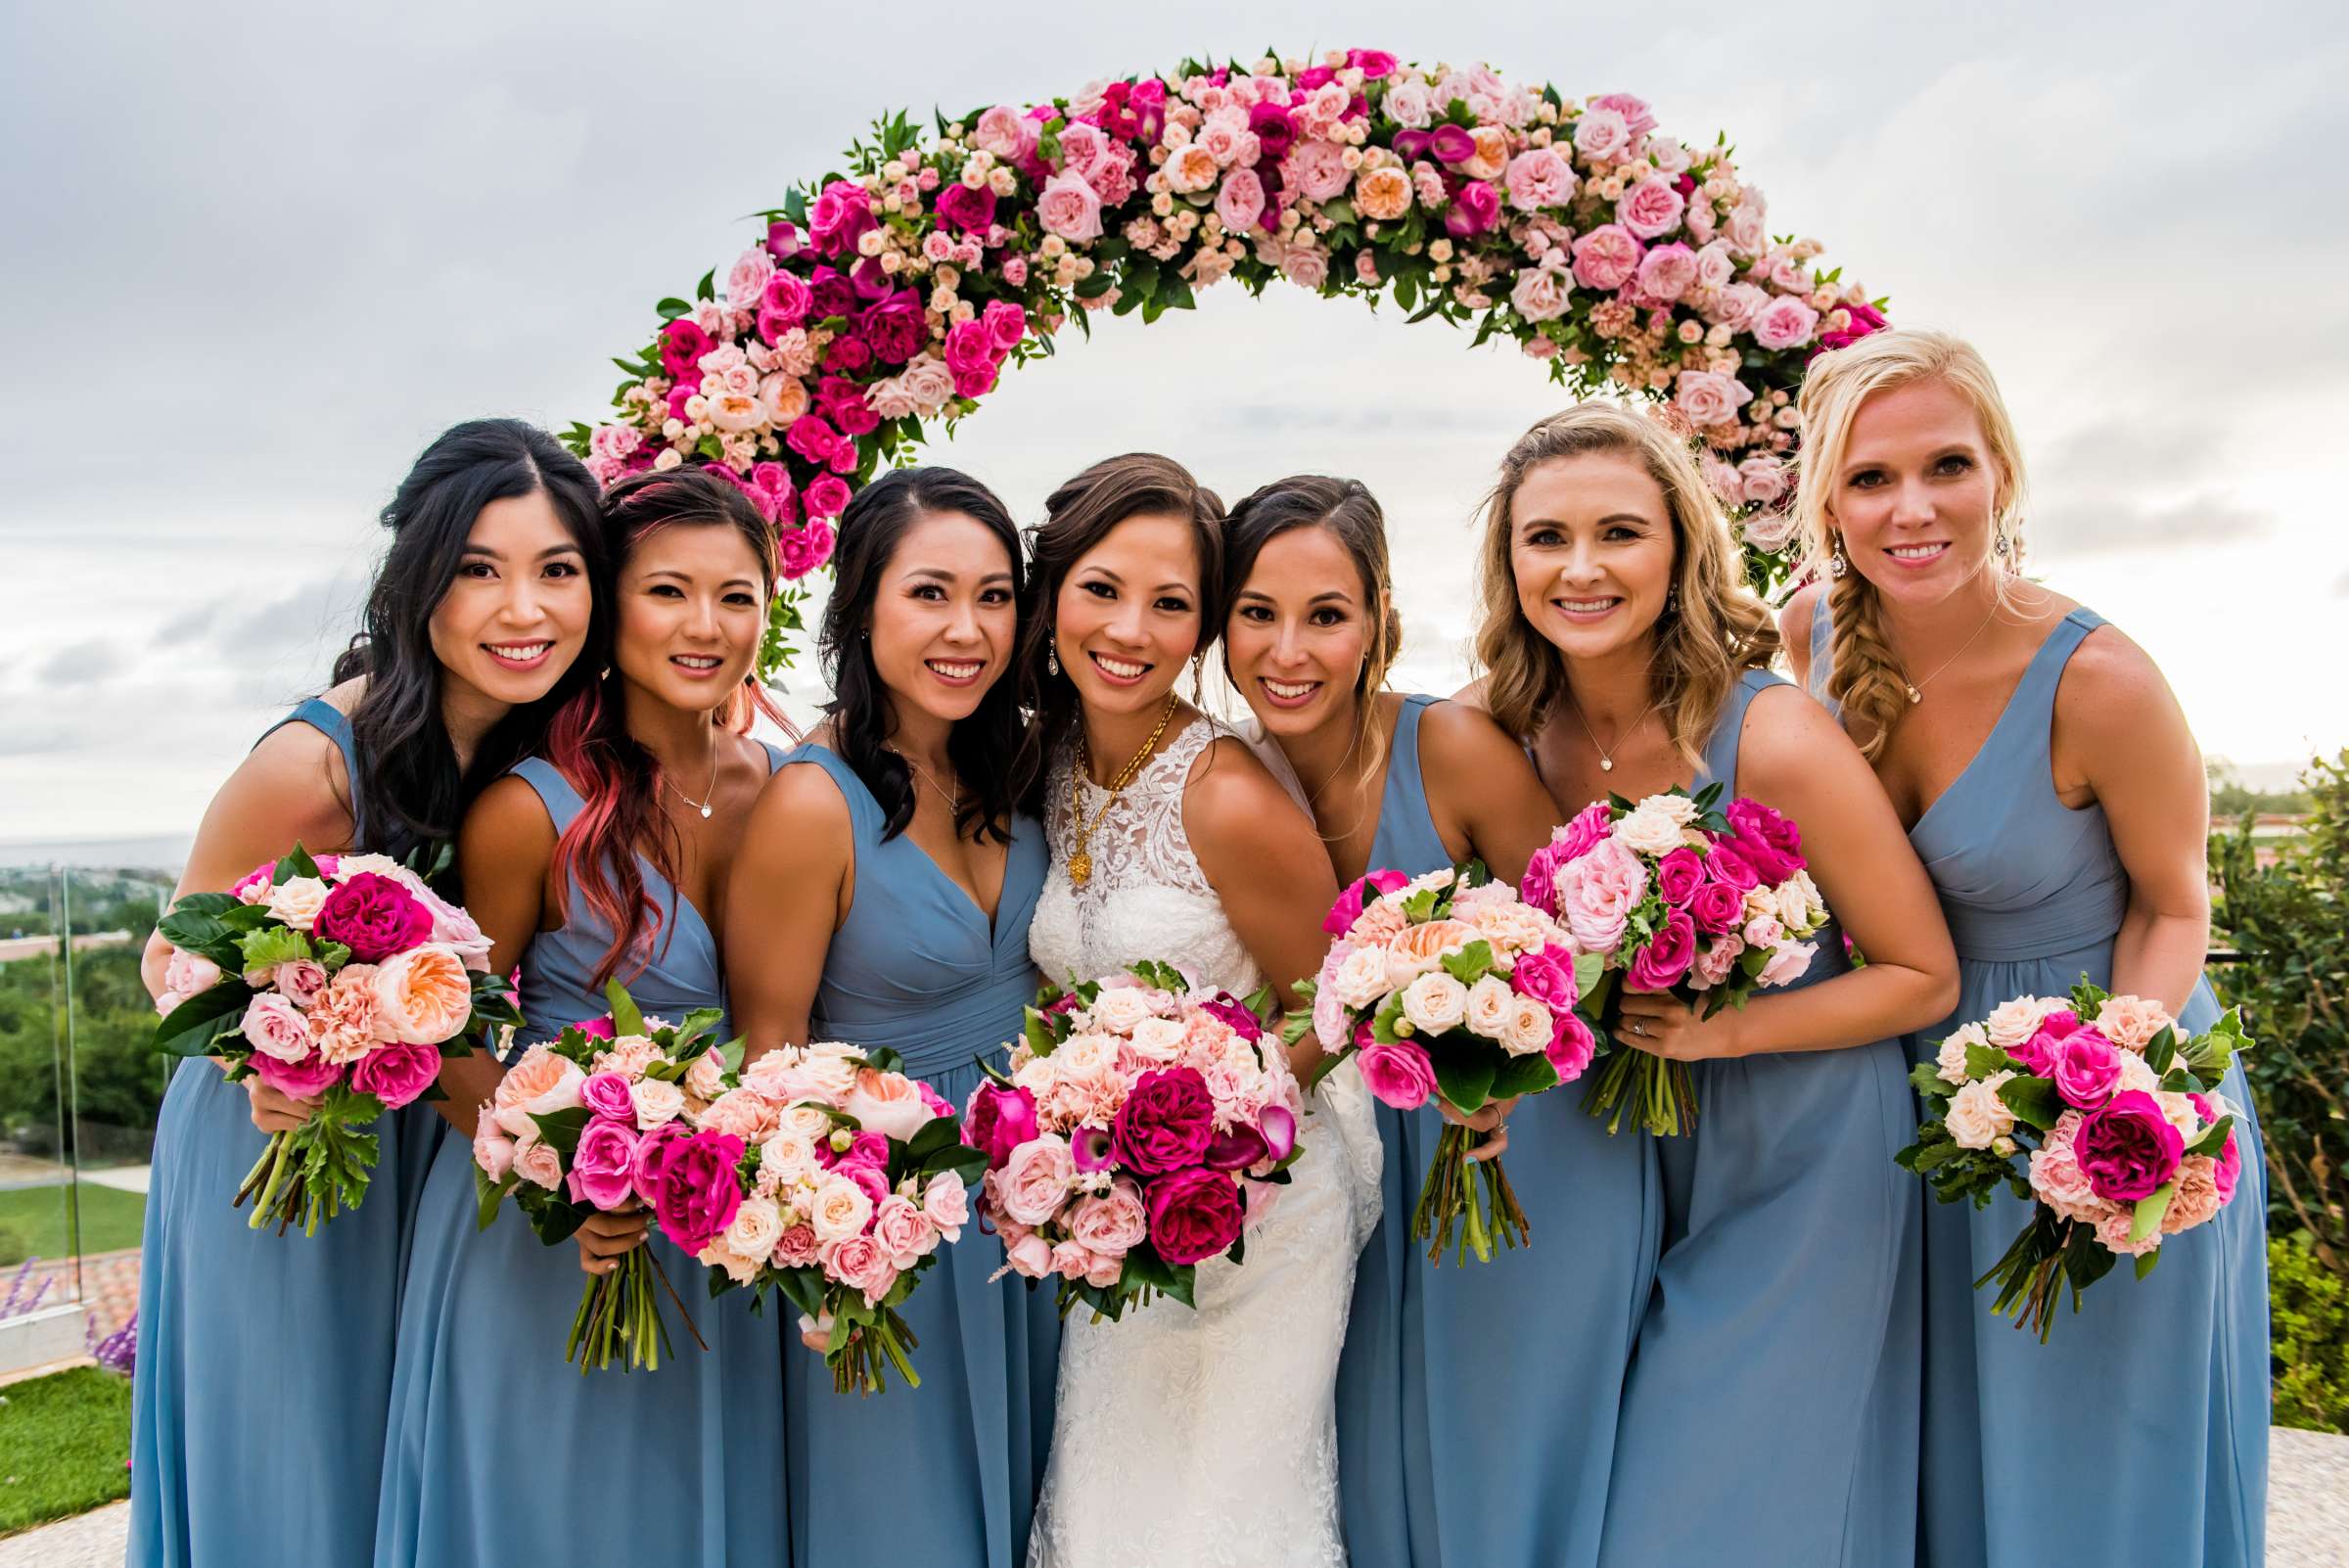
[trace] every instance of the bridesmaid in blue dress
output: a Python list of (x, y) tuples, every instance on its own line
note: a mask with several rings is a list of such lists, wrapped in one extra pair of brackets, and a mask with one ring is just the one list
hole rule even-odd
[[(1524, 1116), (1483, 1147), (1507, 1150), (1511, 1179), (1535, 1209), (1533, 1249), (1466, 1269), (1432, 1265), (1409, 1233), (1419, 1184), (1441, 1127), (1439, 1106), (1408, 1112), (1376, 1108), (1385, 1156), (1381, 1220), (1359, 1260), (1336, 1388), (1341, 1509), (1349, 1555), (1359, 1567), (1591, 1560), (1612, 1454), (1612, 1418), (1637, 1314), (1647, 1296), (1661, 1208), (1652, 1147), (1641, 1137), (1611, 1138), (1589, 1118)], [(1486, 715), (1466, 705), (1382, 691), (1400, 643), (1382, 512), (1359, 483), (1306, 475), (1267, 484), (1238, 504), (1227, 523), (1225, 669), (1311, 806), (1343, 882), (1382, 867), (1416, 875), (1474, 856), (1513, 883), (1558, 815), (1521, 749)], [(1532, 1319), (1586, 1324), (1509, 1378), (1494, 1378), (1487, 1351)], [(1469, 1123), (1492, 1129), (1499, 1114), (1489, 1108)], [(1474, 1387), (1472, 1401), (1445, 1395)]]
[[(278, 1566), (364, 1560), (372, 1538), (398, 1295), (418, 1192), (444, 1124), (422, 1101), (378, 1119), (379, 1158), (367, 1201), (310, 1237), (253, 1230), (230, 1200), (272, 1132), (298, 1126), (311, 1108), (253, 1080), (232, 1085), (210, 1062), (188, 1062), (174, 1072), (159, 1118), (143, 1247), (134, 1398), (128, 1562), (138, 1568), (219, 1562)], [(383, 515), (394, 540), (367, 601), (366, 631), (337, 666), (335, 685), (273, 725), (213, 798), (177, 891), (221, 890), (299, 841), (314, 852), (407, 853), (452, 833), (472, 780), (494, 777), (536, 742), (590, 631), (590, 570), (600, 549), (593, 484), (583, 467), (541, 431), (502, 419), (456, 426), (428, 447)], [(145, 956), (146, 981), (159, 998), (171, 991), (168, 945), (155, 937)], [(264, 1499), (253, 1495), (253, 1453), (264, 1433), (280, 1484)]]
[[(1537, 762), (1562, 811), (1613, 792), (1631, 798), (1711, 782), (1767, 804), (1799, 824), (1812, 873), (1871, 962), (1853, 970), (1831, 926), (1801, 981), (1703, 1020), (1664, 992), (1626, 995), (1616, 1043), (1688, 1063), (1700, 1111), (1691, 1130), (1655, 1142), (1663, 1185), (1662, 1248), (1621, 1398), (1597, 1560), (1608, 1567), (1732, 1562), (1780, 1568), (1905, 1565), (1912, 1551), (1917, 1349), (1915, 1182), (1891, 1163), (1915, 1127), (1898, 1035), (1946, 1009), (1956, 992), (1956, 963), (1929, 886), (1867, 766), (1822, 708), (1762, 669), (1777, 646), (1768, 611), (1743, 587), (1735, 545), (1688, 452), (1658, 423), (1594, 402), (1536, 425), (1503, 461), (1486, 530), (1485, 702), (1508, 728), (1532, 735)], [(1515, 1121), (1583, 1116), (1571, 1091), (1519, 1110)]]
[[(574, 1246), (546, 1247), (510, 1204), (479, 1230), (472, 1148), (454, 1135), (442, 1140), (424, 1189), (401, 1311), (374, 1560), (379, 1564), (541, 1563), (616, 1568), (651, 1562), (711, 1567), (774, 1560), (784, 1534), (778, 1344), (772, 1316), (755, 1316), (742, 1293), (710, 1299), (703, 1267), (648, 1227), (643, 1213), (592, 1216)], [(737, 841), (779, 754), (747, 736), (760, 690), (751, 677), (774, 576), (773, 531), (740, 490), (697, 470), (623, 480), (604, 497), (614, 631), (602, 676), (555, 718), (546, 750), (484, 792), (463, 825), (458, 853), (472, 910), (494, 945), (493, 966), (521, 965), (525, 1028), (507, 1054), (608, 1010), (604, 980), (619, 977), (643, 1011), (672, 1019), (723, 1002), (717, 927)], [(677, 1298), (661, 1303), (673, 1350), (657, 1371), (586, 1371), (565, 1360), (565, 1338), (588, 1272), (608, 1272), (635, 1245), (651, 1246)], [(454, 1060), (441, 1078), (465, 1131), (502, 1073), (494, 1059)]]
[[(961, 1108), (982, 1081), (977, 1058), (999, 1059), (1036, 990), (1027, 931), (1049, 860), (1040, 824), (1016, 810), (1021, 719), (1006, 673), (1024, 586), (1016, 530), (999, 500), (979, 482), (948, 468), (897, 470), (862, 489), (843, 515), (820, 648), (834, 702), (815, 737), (789, 756), (754, 810), (730, 893), (728, 976), (749, 1052), (820, 1038), (898, 1050), (907, 1071)], [(792, 1565), (919, 1562), (930, 1568), (1019, 1568), (1049, 1442), (1059, 1325), (1051, 1295), (1011, 1276), (991, 1282), (1001, 1252), (973, 1225), (903, 1307), (922, 1386), (864, 1399), (836, 1393), (815, 1331), (787, 1345), (780, 1385), (791, 1464), (770, 1483), (789, 1488)], [(899, 1508), (876, 1504), (873, 1478), (890, 1475), (912, 1501)]]
[[(2207, 945), (2206, 780), (2180, 708), (2147, 656), (2091, 611), (2016, 576), (2023, 478), (2014, 432), (1987, 366), (1970, 346), (1939, 333), (1880, 334), (1819, 360), (1802, 402), (1817, 484), (1805, 486), (1805, 528), (1831, 582), (1797, 596), (1784, 617), (1798, 668), (1863, 741), (1937, 888), (1958, 950), (1961, 992), (1954, 1013), (1909, 1038), (1914, 1059), (1927, 1061), (1944, 1033), (2019, 994), (2061, 995), (2081, 980), (2159, 1000), (2190, 1031), (2209, 1027), (2220, 1011), (2200, 969)], [(2023, 1226), (2028, 1206), (2004, 1192), (1989, 1210), (1927, 1202), (1921, 1559), (1933, 1568), (2193, 1564), (2240, 1568), (2263, 1561), (2269, 1398), (2264, 1167), (2250, 1094), (2238, 1064), (2220, 1085), (2239, 1120), (2240, 1187), (2216, 1220), (2164, 1245), (2158, 1270), (2142, 1281), (2122, 1267), (2062, 1316), (2049, 1345), (2014, 1329), (1974, 1287)]]

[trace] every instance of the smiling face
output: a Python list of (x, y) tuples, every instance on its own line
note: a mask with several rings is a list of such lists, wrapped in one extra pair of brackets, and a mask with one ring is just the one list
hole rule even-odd
[(591, 622), (592, 594), (581, 551), (543, 491), (488, 502), (474, 519), (456, 574), (430, 618), (430, 640), (448, 682), (510, 708), (534, 701), (552, 689), (581, 651)]
[(731, 526), (674, 525), (653, 530), (634, 542), (619, 576), (614, 666), (623, 678), (652, 699), (688, 712), (714, 711), (726, 702), (750, 674), (764, 625), (764, 584), (758, 557), (747, 539)]
[(1511, 502), (1509, 558), (1520, 612), (1531, 626), (1569, 659), (1594, 659), (1623, 651), (1649, 639), (1673, 585), (1679, 551), (1665, 491), (1639, 459), (1628, 452), (1596, 451), (1542, 461), (1527, 472)]
[(1334, 721), (1351, 722), (1379, 607), (1370, 601), (1360, 569), (1335, 532), (1324, 527), (1293, 528), (1265, 543), (1235, 600), (1225, 627), (1225, 656), (1233, 682), (1268, 734), (1301, 737)]
[(1984, 571), (1992, 562), (2000, 482), (1978, 413), (1963, 393), (1938, 378), (1926, 377), (1869, 396), (1856, 412), (1826, 508), (1828, 524), (1840, 532), (1851, 566), (1886, 596), (1919, 605), (1938, 602)]
[(871, 655), (880, 677), (898, 704), (919, 709), (950, 723), (969, 716), (1005, 670), (1015, 643), (1017, 624), (1013, 564), (998, 534), (969, 515), (957, 512), (924, 515), (907, 528), (882, 573), (867, 624)]
[(1053, 630), (1058, 660), (1087, 710), (1106, 715), (1132, 714), (1161, 706), (1202, 640), (1201, 569), (1191, 524), (1182, 517), (1142, 513), (1117, 524), (1070, 567), (1055, 598)]

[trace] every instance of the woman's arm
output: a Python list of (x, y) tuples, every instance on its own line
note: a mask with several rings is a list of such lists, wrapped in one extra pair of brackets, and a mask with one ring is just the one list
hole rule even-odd
[[(455, 853), (468, 909), (491, 944), (490, 973), (511, 976), (549, 913), (548, 881), (558, 835), (538, 795), (525, 779), (511, 774), (490, 784), (471, 807), (459, 830)], [(480, 1106), (493, 1094), (504, 1071), (494, 1052), (485, 1049), (444, 1061), (438, 1082), (447, 1098), (434, 1103), (441, 1116), (469, 1140), (474, 1135)]]
[(1556, 823), (1556, 807), (1525, 754), (1483, 710), (1455, 702), (1433, 704), (1422, 712), (1420, 759), (1431, 813), (1454, 860), (1470, 855), (1482, 859), (1496, 877), (1514, 886), (1535, 853), (1547, 842)]
[(1743, 1009), (1726, 1008), (1700, 1023), (1690, 1008), (1667, 994), (1626, 992), (1623, 1014), (1640, 1023), (1645, 1035), (1625, 1033), (1628, 1043), (1681, 1060), (1847, 1048), (1926, 1026), (1955, 1006), (1958, 988), (1955, 952), (1935, 893), (1874, 773), (1824, 709), (1796, 688), (1774, 686), (1756, 695), (1749, 707), (1740, 748), (1738, 791), (1781, 812), (1801, 829), (1803, 853), (1829, 909), (1867, 958), (1866, 965), (1796, 992), (1759, 992)]
[[(1316, 975), (1329, 943), (1320, 926), (1338, 896), (1335, 874), (1311, 819), (1240, 742), (1220, 739), (1205, 751), (1187, 782), (1182, 819), (1193, 850), (1231, 925), (1284, 1008), (1295, 999), (1293, 983)], [(1302, 1081), (1322, 1053), (1310, 1032), (1292, 1049), (1292, 1065)]]
[(2054, 784), (2065, 805), (2078, 808), (2091, 800), (2102, 805), (2113, 843), (2129, 881), (2129, 899), (2115, 942), (2110, 991), (2156, 999), (2174, 1014), (2182, 1009), (2201, 976), (2208, 946), (2210, 916), (2207, 859), (2209, 793), (2201, 757), (2179, 704), (2150, 657), (2117, 630), (2106, 626), (2089, 637), (2071, 658), (2058, 692), (2053, 729)]
[(851, 811), (838, 786), (820, 765), (795, 764), (779, 768), (761, 790), (729, 870), (724, 921), (726, 977), (733, 1027), (746, 1043), (746, 1061), (781, 1044), (805, 1043), (809, 1039), (811, 1012), (832, 937), (849, 912), (854, 883)]

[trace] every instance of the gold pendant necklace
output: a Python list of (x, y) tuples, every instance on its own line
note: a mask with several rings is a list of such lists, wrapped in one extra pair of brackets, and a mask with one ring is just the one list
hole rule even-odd
[(1089, 880), (1093, 866), (1087, 848), (1092, 831), (1097, 830), (1106, 814), (1150, 756), (1176, 709), (1178, 698), (1171, 692), (1160, 719), (1146, 741), (1107, 787), (1107, 796), (1089, 825), (1085, 822), (1082, 794), (1082, 782), (1089, 772), (1089, 752), (1081, 735), (1080, 766), (1072, 775), (1072, 811), (1077, 832), (1076, 843), (1067, 864), (1072, 885), (1082, 889)]
[(1922, 681), (1911, 683), (1907, 680), (1904, 671), (1904, 685), (1911, 705), (1920, 704), (1923, 696), (1923, 688), (1953, 665), (1982, 634), (1996, 617), (1999, 606), (1995, 601), (1991, 613), (1958, 650)]

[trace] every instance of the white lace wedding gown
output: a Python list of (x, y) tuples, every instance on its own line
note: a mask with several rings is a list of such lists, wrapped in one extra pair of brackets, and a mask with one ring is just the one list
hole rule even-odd
[[(1031, 1538), (1030, 1568), (1343, 1568), (1332, 1396), (1358, 1256), (1377, 1216), (1380, 1150), (1367, 1094), (1351, 1063), (1322, 1081), (1300, 1130), (1306, 1148), (1269, 1216), (1248, 1233), (1243, 1265), (1212, 1260), (1197, 1268), (1194, 1311), (1165, 1299), (1097, 1324), (1082, 1305), (1072, 1313), (1062, 1342), (1053, 1444)], [(1049, 785), (1050, 872), (1031, 926), (1031, 955), (1047, 978), (1062, 984), (1106, 975), (1144, 958), (1162, 959), (1244, 997), (1263, 982), (1191, 850), (1181, 817), (1185, 780), (1218, 730), (1201, 717), (1148, 763), (1090, 835), (1091, 876), (1081, 890), (1068, 877), (1074, 757), (1058, 759)], [(1104, 792), (1084, 778), (1078, 784), (1087, 821), (1103, 806)]]

